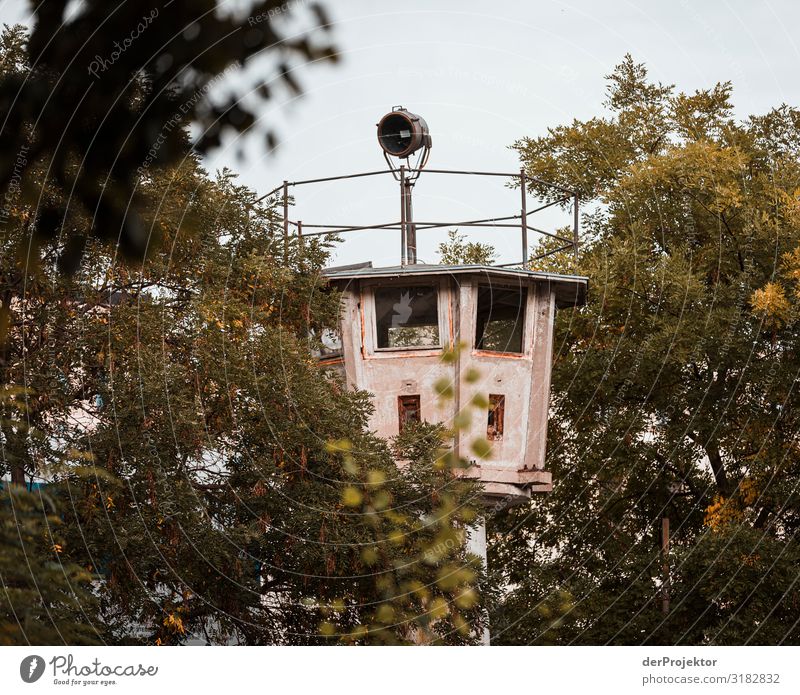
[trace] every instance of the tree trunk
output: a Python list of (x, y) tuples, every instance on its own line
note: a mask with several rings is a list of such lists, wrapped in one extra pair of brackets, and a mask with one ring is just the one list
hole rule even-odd
[(716, 442), (710, 441), (705, 444), (704, 448), (708, 456), (717, 487), (721, 494), (725, 497), (729, 497), (732, 491), (723, 460)]

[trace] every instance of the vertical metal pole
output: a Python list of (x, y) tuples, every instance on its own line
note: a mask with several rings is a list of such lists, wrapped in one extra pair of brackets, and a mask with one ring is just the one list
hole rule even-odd
[(574, 209), (573, 232), (573, 236), (574, 256), (576, 263), (578, 259), (579, 231), (579, 197), (577, 193), (574, 196)]
[(405, 172), (405, 165), (400, 165), (400, 179), (401, 201), (401, 267), (406, 265), (406, 211), (406, 202), (405, 198), (406, 194), (406, 187), (405, 183), (406, 179)]
[(663, 614), (668, 614), (670, 610), (670, 578), (669, 555), (669, 517), (662, 517), (661, 540), (662, 562), (663, 562), (662, 611)]
[(527, 269), (528, 259), (528, 244), (527, 205), (526, 176), (524, 166), (520, 171), (521, 205), (521, 221), (522, 243), (522, 251), (523, 269)]
[(288, 262), (288, 249), (289, 245), (288, 241), (289, 229), (288, 207), (289, 209), (288, 196), (288, 181), (284, 180), (283, 185), (283, 214), (284, 220), (283, 224), (284, 228), (283, 232), (284, 236), (284, 260)]
[(407, 260), (409, 264), (417, 264), (417, 258), (416, 228), (413, 222), (413, 200), (412, 196), (413, 188), (413, 182), (407, 179), (406, 184), (406, 194), (405, 198), (406, 204), (406, 224), (407, 230), (406, 234), (407, 256)]

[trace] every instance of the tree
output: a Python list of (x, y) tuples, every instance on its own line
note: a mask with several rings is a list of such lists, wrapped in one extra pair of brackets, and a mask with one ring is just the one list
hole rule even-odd
[(97, 602), (92, 590), (93, 575), (83, 567), (63, 558), (63, 522), (50, 495), (39, 491), (28, 491), (20, 486), (0, 482), (0, 540), (2, 547), (0, 554), (0, 645), (41, 644), (91, 644), (99, 642), (104, 634), (88, 620), (97, 608)]
[(468, 242), (464, 234), (459, 233), (457, 229), (448, 231), (448, 240), (439, 244), (438, 249), (440, 256), (441, 263), (447, 265), (475, 264), (490, 265), (496, 257), (496, 252), (493, 246), (480, 242)]
[[(504, 568), (502, 580), (514, 587), (493, 619), (496, 637), (507, 643), (744, 644), (800, 643), (800, 588), (797, 581), (800, 463), (797, 376), (799, 372), (800, 188), (800, 111), (785, 105), (741, 122), (733, 118), (730, 82), (688, 95), (649, 80), (645, 68), (627, 56), (609, 77), (605, 116), (552, 128), (542, 137), (524, 139), (514, 144), (529, 175), (579, 192), (584, 205), (584, 240), (576, 270), (591, 279), (587, 306), (558, 316), (548, 463), (556, 481), (553, 494), (536, 500), (532, 509), (509, 510), (494, 520), (489, 564)], [(661, 553), (662, 518), (670, 522), (670, 555)]]
[[(109, 3), (90, 0), (76, 5), (63, 0), (30, 4), (34, 19), (29, 37), (23, 27), (7, 28), (2, 40), (3, 59), (0, 77), (0, 150), (6, 154), (0, 163), (0, 194), (36, 208), (38, 220), (36, 242), (57, 238), (63, 246), (60, 257), (65, 271), (75, 268), (90, 235), (118, 244), (123, 253), (138, 257), (157, 240), (140, 219), (140, 196), (137, 188), (142, 172), (153, 166), (174, 166), (187, 155), (185, 128), (192, 124), (200, 132), (194, 146), (201, 153), (219, 144), (226, 134), (240, 134), (255, 128), (257, 120), (252, 104), (269, 100), (284, 86), (293, 96), (302, 92), (295, 71), (300, 64), (336, 59), (336, 53), (326, 34), (330, 26), (322, 5), (268, 0), (250, 3), (245, 12), (237, 12), (214, 0), (153, 2), (145, 8), (134, 2)], [(250, 87), (247, 101), (234, 94), (223, 98), (213, 94), (215, 86), (263, 54), (272, 58), (268, 79), (259, 78)], [(76, 234), (67, 220), (77, 209), (91, 218), (91, 227)], [(69, 194), (57, 204), (41, 194), (53, 184)], [(275, 136), (272, 130), (262, 133), (270, 150), (275, 146)], [(43, 180), (32, 174), (37, 168), (48, 173)], [(290, 29), (286, 18), (303, 18)]]
[[(391, 447), (368, 432), (369, 401), (365, 393), (349, 393), (333, 374), (324, 379), (311, 352), (323, 327), (336, 324), (340, 297), (326, 288), (320, 272), (328, 256), (330, 239), (286, 238), (273, 201), (260, 202), (227, 171), (212, 182), (192, 157), (175, 170), (153, 170), (142, 186), (146, 223), (159, 226), (165, 243), (137, 268), (120, 264), (99, 240), (88, 244), (77, 272), (66, 277), (56, 269), (54, 243), (43, 243), (35, 276), (28, 272), (24, 292), (9, 307), (6, 378), (19, 387), (5, 413), (24, 412), (25, 429), (12, 424), (3, 429), (3, 469), (19, 484), (43, 475), (63, 523), (60, 557), (92, 573), (98, 608), (85, 611), (84, 623), (112, 643), (181, 643), (190, 638), (246, 644), (415, 641), (470, 642), (481, 619), (475, 587), (480, 578), (464, 552), (464, 528), (472, 519), (468, 502), (475, 494), (469, 482), (452, 476), (449, 466), (433, 466), (445, 434), (436, 429), (415, 440), (407, 467), (398, 470)], [(30, 215), (24, 208), (15, 212), (13, 229), (24, 235)]]

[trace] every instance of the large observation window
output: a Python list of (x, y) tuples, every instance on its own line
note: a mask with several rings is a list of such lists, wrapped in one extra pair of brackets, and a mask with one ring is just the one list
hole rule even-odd
[(476, 348), (482, 350), (512, 353), (523, 353), (523, 330), (525, 315), (525, 306), (527, 298), (527, 288), (510, 289), (491, 286), (479, 286), (478, 293), (476, 331)]
[(377, 349), (425, 348), (440, 346), (437, 291), (435, 286), (414, 286), (410, 287), (385, 287), (374, 290), (377, 337)]

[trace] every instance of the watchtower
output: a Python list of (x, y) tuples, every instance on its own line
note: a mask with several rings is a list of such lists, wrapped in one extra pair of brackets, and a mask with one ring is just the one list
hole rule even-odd
[[(482, 417), (473, 419), (470, 429), (462, 432), (456, 444), (460, 454), (469, 458), (469, 443), (482, 436), (491, 443), (491, 459), (477, 463), (466, 473), (481, 480), (487, 498), (503, 497), (507, 503), (523, 502), (534, 492), (546, 492), (552, 489), (551, 474), (545, 470), (545, 451), (551, 369), (554, 313), (558, 308), (575, 306), (584, 303), (587, 285), (585, 277), (481, 265), (444, 266), (415, 264), (375, 269), (369, 264), (359, 267), (328, 270), (328, 281), (342, 291), (342, 319), (339, 327), (340, 343), (332, 342), (324, 357), (325, 365), (342, 371), (349, 386), (371, 392), (375, 409), (370, 426), (384, 438), (395, 437), (410, 420), (449, 423), (478, 393), (489, 399), (489, 405)], [(435, 384), (444, 378), (454, 384), (454, 399), (443, 402), (438, 398)], [(458, 344), (466, 346), (449, 365), (441, 360), (442, 351)], [(461, 376), (473, 367), (480, 374), (479, 381), (466, 385)]]
[[(489, 400), (485, 412), (457, 435), (455, 446), (459, 455), (470, 460), (469, 444), (481, 437), (490, 443), (491, 455), (488, 460), (474, 461), (464, 474), (481, 480), (486, 505), (524, 503), (532, 494), (552, 490), (551, 473), (545, 469), (546, 440), (553, 347), (553, 321), (557, 309), (583, 305), (588, 285), (587, 277), (531, 270), (531, 263), (551, 254), (570, 251), (578, 256), (579, 199), (576, 192), (527, 176), (524, 169), (514, 173), (431, 169), (426, 167), (433, 142), (424, 119), (398, 106), (378, 122), (378, 138), (388, 169), (284, 183), (265, 197), (280, 195), (284, 212), (284, 233), (306, 237), (368, 230), (383, 234), (400, 232), (400, 265), (374, 268), (371, 262), (326, 270), (327, 281), (342, 292), (342, 309), (339, 325), (330, 327), (321, 337), (320, 365), (340, 371), (349, 387), (370, 392), (375, 407), (370, 425), (379, 436), (392, 439), (412, 420), (448, 423), (479, 394)], [(394, 222), (368, 225), (307, 223), (289, 218), (290, 189), (300, 186), (390, 174), (400, 183), (400, 219)], [(512, 214), (486, 219), (417, 222), (413, 216), (412, 191), (423, 170), (428, 175), (493, 177), (516, 184), (520, 192), (520, 209)], [(417, 232), (445, 227), (519, 229), (522, 260), (507, 265), (432, 265), (418, 262)], [(572, 213), (572, 237), (532, 226), (530, 217), (551, 207)], [(529, 233), (543, 235), (560, 242), (529, 260)], [(470, 537), (470, 549), (486, 561), (485, 523), (476, 525)], [(442, 403), (435, 385), (445, 379), (454, 385), (454, 398)], [(445, 363), (441, 355), (459, 344), (456, 361)], [(473, 368), (480, 375), (478, 381), (468, 384), (461, 377)], [(550, 194), (529, 207), (531, 190)]]

